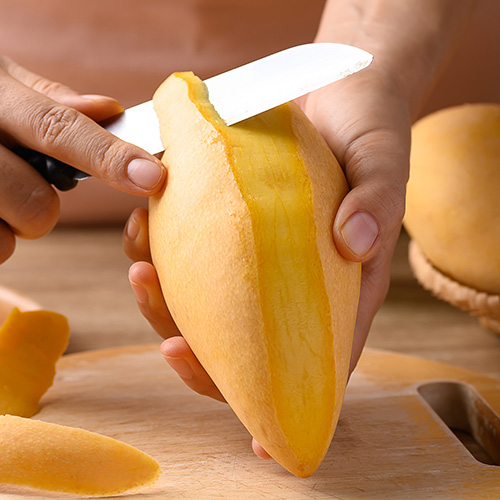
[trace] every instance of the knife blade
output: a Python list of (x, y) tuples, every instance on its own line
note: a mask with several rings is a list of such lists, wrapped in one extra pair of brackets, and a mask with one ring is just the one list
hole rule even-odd
[[(208, 91), (209, 100), (228, 127), (232, 125), (304, 95), (350, 75), (368, 66), (374, 57), (362, 49), (347, 45), (334, 43), (312, 43), (293, 47), (252, 62), (205, 80)], [(105, 123), (104, 127), (122, 140), (132, 143), (154, 155), (163, 151), (159, 130), (159, 123), (151, 100), (128, 109), (118, 116)]]
[[(289, 48), (210, 78), (204, 81), (207, 87), (209, 100), (225, 123), (230, 126), (344, 78), (365, 68), (373, 61), (373, 55), (354, 46), (335, 43), (310, 43)], [(136, 145), (154, 155), (160, 155), (164, 149), (161, 142), (158, 118), (154, 110), (152, 100), (127, 109), (119, 115), (101, 123), (104, 128), (122, 140)], [(36, 168), (46, 179), (61, 190), (68, 190), (76, 186), (78, 181), (91, 176), (43, 154), (20, 148), (17, 153)]]

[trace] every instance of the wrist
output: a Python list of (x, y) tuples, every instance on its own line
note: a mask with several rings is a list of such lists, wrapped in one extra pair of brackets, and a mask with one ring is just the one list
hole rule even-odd
[(329, 0), (326, 5), (320, 26), (315, 41), (320, 42), (334, 42), (350, 44), (371, 52), (374, 56), (374, 61), (366, 73), (383, 81), (401, 95), (408, 104), (410, 114), (415, 117), (425, 98), (435, 83), (452, 52), (476, 4), (476, 0), (420, 0), (416, 2), (402, 2), (398, 0), (353, 0), (341, 1)]

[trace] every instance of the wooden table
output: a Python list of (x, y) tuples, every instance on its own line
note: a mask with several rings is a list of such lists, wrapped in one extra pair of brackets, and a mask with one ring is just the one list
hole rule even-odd
[[(131, 443), (158, 458), (163, 471), (157, 484), (131, 497), (161, 499), (172, 490), (184, 498), (197, 499), (246, 498), (250, 499), (363, 498), (427, 499), (488, 498), (500, 491), (498, 468), (491, 466), (491, 458), (466, 434), (458, 435), (479, 461), (474, 460), (427, 407), (417, 391), (422, 387), (436, 387), (435, 380), (454, 380), (466, 387), (474, 387), (497, 409), (500, 383), (452, 368), (368, 349), (350, 383), (340, 423), (330, 450), (320, 469), (308, 480), (298, 480), (273, 463), (260, 461), (249, 451), (249, 436), (227, 406), (192, 393), (166, 366), (155, 346), (160, 341), (138, 311), (126, 276), (130, 263), (121, 250), (121, 231), (116, 228), (59, 229), (39, 241), (20, 241), (14, 256), (0, 267), (0, 284), (14, 288), (48, 308), (67, 315), (72, 331), (69, 352), (150, 343), (154, 346), (140, 346), (67, 356), (58, 364), (58, 377), (36, 418), (72, 426), (79, 426)], [(482, 329), (474, 318), (436, 299), (422, 289), (413, 278), (406, 257), (408, 238), (402, 233), (393, 264), (391, 290), (372, 327), (368, 346), (438, 361), (500, 379), (500, 337)], [(26, 498), (26, 490), (0, 484), (0, 492), (15, 500)], [(438, 382), (440, 402), (446, 394)], [(44, 492), (39, 498), (61, 498)], [(456, 401), (452, 398), (447, 404), (455, 411)], [(493, 429), (499, 428), (497, 418), (492, 418)]]
[[(69, 319), (72, 330), (69, 352), (160, 341), (139, 313), (126, 275), (130, 262), (121, 249), (121, 228), (59, 228), (39, 241), (19, 241), (14, 256), (0, 266), (0, 284), (11, 287), (29, 296), (46, 308), (65, 314)], [(500, 337), (483, 329), (474, 318), (436, 299), (421, 288), (413, 277), (407, 261), (408, 237), (403, 233), (400, 238), (392, 268), (392, 283), (387, 299), (374, 321), (368, 343), (369, 346), (418, 356), (447, 363), (500, 379)]]

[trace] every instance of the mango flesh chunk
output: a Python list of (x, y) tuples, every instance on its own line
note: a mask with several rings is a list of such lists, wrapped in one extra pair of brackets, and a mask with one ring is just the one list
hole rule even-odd
[(69, 327), (66, 318), (58, 313), (42, 310), (21, 312), (15, 307), (0, 329), (0, 414), (8, 414), (26, 417), (31, 417), (38, 412), (40, 399), (52, 384), (55, 374), (55, 366), (57, 361), (66, 349), (69, 339)]
[(166, 153), (162, 160), (168, 168), (168, 181), (164, 191), (150, 200), (150, 240), (152, 254), (164, 295), (177, 325), (198, 358), (241, 421), (271, 456), (296, 476), (309, 476), (319, 466), (327, 450), (337, 423), (347, 380), (352, 338), (359, 294), (360, 265), (343, 260), (333, 245), (332, 226), (337, 208), (348, 189), (343, 173), (326, 143), (298, 107), (290, 103), (230, 127), (225, 125), (210, 104), (204, 84), (191, 73), (177, 73), (168, 78), (153, 96)]
[(8, 415), (0, 417), (0, 483), (22, 485), (40, 489), (86, 495), (111, 495), (120, 493), (129, 489), (153, 483), (160, 473), (160, 467), (153, 458), (132, 446), (108, 437), (80, 429)]

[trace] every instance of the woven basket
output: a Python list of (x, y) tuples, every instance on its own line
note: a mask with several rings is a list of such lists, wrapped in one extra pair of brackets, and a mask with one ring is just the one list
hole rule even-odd
[(479, 320), (481, 325), (491, 331), (500, 335), (500, 296), (490, 294), (473, 289), (453, 280), (436, 269), (427, 259), (423, 254), (415, 241), (411, 240), (409, 246), (409, 263), (416, 278), (423, 287), (431, 292), (434, 296), (476, 316)]

